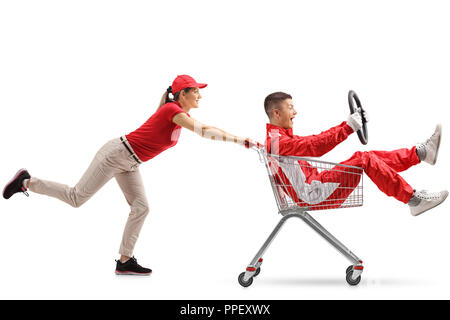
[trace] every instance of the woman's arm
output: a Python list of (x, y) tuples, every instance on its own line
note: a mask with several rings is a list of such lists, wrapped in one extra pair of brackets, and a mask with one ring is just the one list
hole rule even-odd
[(178, 113), (173, 117), (172, 121), (178, 125), (185, 128), (190, 130), (196, 133), (202, 137), (207, 138), (213, 140), (234, 142), (234, 143), (246, 146), (247, 148), (257, 144), (248, 138), (242, 138), (231, 134), (221, 129), (212, 126), (206, 125), (188, 116), (184, 113)]

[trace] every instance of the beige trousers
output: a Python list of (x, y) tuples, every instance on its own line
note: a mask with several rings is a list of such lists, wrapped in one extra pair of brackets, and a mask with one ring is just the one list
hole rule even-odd
[[(141, 176), (139, 170), (139, 163), (133, 158), (120, 139), (116, 138), (106, 143), (96, 154), (90, 165), (78, 183), (73, 187), (58, 183), (31, 177), (28, 190), (56, 198), (69, 204), (74, 207), (78, 208), (88, 200), (107, 182), (113, 177), (116, 179), (131, 209), (124, 231), (122, 240), (119, 251), (121, 255), (132, 257), (134, 247), (145, 219), (149, 211), (149, 208)], [(127, 140), (126, 142), (131, 151), (133, 151)]]

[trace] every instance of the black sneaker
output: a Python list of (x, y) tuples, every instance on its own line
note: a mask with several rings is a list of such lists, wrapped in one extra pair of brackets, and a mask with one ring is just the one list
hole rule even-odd
[(3, 191), (3, 196), (5, 199), (9, 199), (12, 195), (19, 192), (23, 192), (26, 196), (30, 196), (29, 195), (26, 191), (28, 190), (23, 186), (23, 181), (26, 179), (31, 179), (30, 175), (26, 169), (20, 169), (16, 174), (13, 179), (8, 182)]
[(133, 257), (123, 263), (119, 261), (121, 260), (116, 260), (117, 263), (115, 273), (118, 275), (136, 275), (147, 276), (151, 274), (153, 270), (140, 266), (137, 262), (137, 261), (135, 257)]

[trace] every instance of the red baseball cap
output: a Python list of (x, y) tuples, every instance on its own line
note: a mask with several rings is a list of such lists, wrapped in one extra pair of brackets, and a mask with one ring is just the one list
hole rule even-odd
[(193, 87), (201, 88), (205, 88), (208, 84), (201, 83), (197, 83), (191, 76), (187, 75), (178, 75), (175, 79), (172, 84), (172, 92), (175, 93), (186, 88)]

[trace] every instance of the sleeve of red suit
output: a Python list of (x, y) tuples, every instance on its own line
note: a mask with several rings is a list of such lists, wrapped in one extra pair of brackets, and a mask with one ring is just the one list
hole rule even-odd
[(279, 137), (279, 155), (301, 156), (320, 157), (333, 149), (340, 143), (347, 139), (350, 134), (353, 133), (353, 129), (344, 121), (340, 125), (333, 127), (328, 130), (316, 135), (304, 136), (298, 136), (294, 135), (293, 137), (283, 136)]

